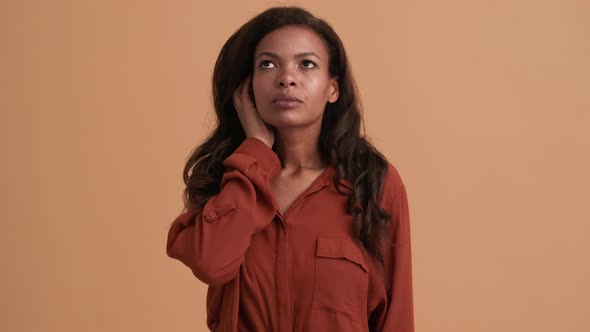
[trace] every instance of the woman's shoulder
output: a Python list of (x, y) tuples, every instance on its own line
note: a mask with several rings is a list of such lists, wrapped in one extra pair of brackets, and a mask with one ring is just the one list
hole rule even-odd
[(387, 160), (387, 168), (386, 173), (384, 176), (381, 200), (381, 203), (387, 206), (390, 204), (392, 199), (397, 195), (403, 191), (405, 192), (405, 185), (400, 172), (397, 166), (392, 163), (391, 161)]

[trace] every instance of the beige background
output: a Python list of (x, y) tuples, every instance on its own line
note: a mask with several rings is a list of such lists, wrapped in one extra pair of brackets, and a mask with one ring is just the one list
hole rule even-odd
[[(407, 186), (412, 216), (416, 329), (421, 332), (490, 331), (590, 331), (590, 252), (589, 235), (590, 105), (590, 3), (586, 1), (434, 1), (297, 2), (332, 24), (345, 43), (361, 93), (368, 135), (398, 168)], [(2, 140), (1, 216), (0, 331), (205, 331), (205, 287), (180, 263), (165, 256), (165, 242), (169, 224), (181, 209), (182, 168), (189, 153), (211, 127), (210, 80), (215, 58), (228, 36), (253, 15), (278, 2), (260, 1), (16, 1), (0, 3)]]

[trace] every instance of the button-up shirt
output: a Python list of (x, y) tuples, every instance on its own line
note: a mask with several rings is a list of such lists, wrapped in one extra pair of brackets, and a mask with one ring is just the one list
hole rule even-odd
[[(167, 254), (190, 268), (194, 276), (208, 285), (207, 298), (207, 325), (211, 331), (233, 332), (238, 331), (320, 331), (324, 332), (375, 331), (414, 332), (410, 228), (408, 202), (405, 187), (395, 167), (388, 160), (388, 170), (378, 202), (391, 216), (389, 243), (381, 246), (385, 264), (381, 265), (374, 256), (369, 254), (352, 233), (353, 217), (345, 212), (347, 195), (338, 192), (332, 179), (337, 170), (335, 166), (328, 166), (283, 214), (280, 210), (270, 187), (270, 180), (281, 172), (281, 163), (274, 151), (259, 139), (248, 136), (224, 162), (225, 169), (218, 194), (210, 198), (201, 210), (183, 212), (172, 223), (167, 236)], [(354, 188), (347, 180), (341, 179), (337, 184), (341, 191), (348, 193)]]

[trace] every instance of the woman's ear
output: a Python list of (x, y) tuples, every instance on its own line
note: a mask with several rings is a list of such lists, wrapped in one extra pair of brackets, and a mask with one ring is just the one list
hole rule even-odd
[(329, 88), (330, 93), (328, 98), (328, 102), (331, 103), (333, 103), (337, 101), (339, 97), (339, 88), (338, 81), (337, 77), (333, 78), (332, 77), (330, 84), (330, 90)]

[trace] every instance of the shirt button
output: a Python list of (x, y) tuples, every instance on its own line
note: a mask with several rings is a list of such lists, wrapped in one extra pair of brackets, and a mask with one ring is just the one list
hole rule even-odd
[(212, 212), (208, 215), (212, 218), (216, 217), (216, 213), (214, 212)]

